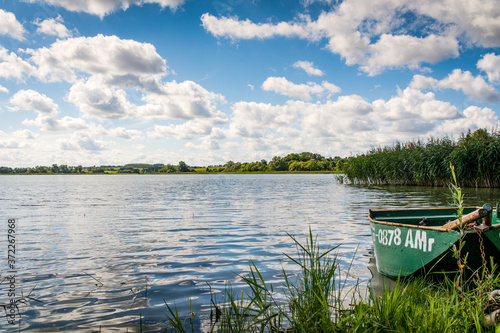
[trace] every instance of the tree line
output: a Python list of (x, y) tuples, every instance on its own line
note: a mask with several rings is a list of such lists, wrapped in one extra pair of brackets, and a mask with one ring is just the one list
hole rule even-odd
[(121, 166), (116, 166), (108, 165), (83, 167), (82, 165), (74, 166), (52, 164), (52, 166), (21, 167), (13, 168), (4, 166), (0, 167), (0, 174), (144, 174), (167, 173), (215, 173), (219, 172), (234, 173), (261, 172), (305, 172), (309, 171), (316, 172), (324, 171), (328, 172), (337, 171), (342, 171), (347, 158), (342, 158), (338, 156), (325, 158), (319, 154), (307, 152), (300, 153), (291, 153), (284, 157), (274, 156), (270, 162), (264, 160), (253, 162), (237, 162), (229, 161), (223, 165), (211, 166), (205, 167), (191, 166), (187, 165), (184, 161), (180, 161), (177, 165), (169, 164), (148, 164), (142, 163), (128, 164)]
[(290, 172), (305, 171), (331, 171), (342, 171), (346, 158), (342, 158), (338, 156), (325, 158), (319, 154), (307, 152), (299, 153), (291, 153), (284, 157), (274, 156), (270, 162), (263, 160), (254, 162), (244, 163), (229, 161), (218, 171), (221, 172), (240, 172), (244, 173), (251, 172), (267, 172), (286, 171)]

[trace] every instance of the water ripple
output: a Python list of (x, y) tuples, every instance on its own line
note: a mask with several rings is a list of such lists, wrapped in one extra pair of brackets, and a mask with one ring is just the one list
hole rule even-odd
[[(161, 331), (166, 325), (166, 302), (176, 305), (181, 313), (187, 313), (191, 302), (192, 309), (206, 314), (210, 309), (210, 297), (219, 296), (227, 285), (236, 290), (246, 287), (239, 275), (249, 272), (249, 265), (255, 263), (266, 280), (279, 287), (283, 281), (282, 267), (294, 275), (298, 268), (282, 254), (295, 255), (296, 249), (288, 233), (301, 241), (305, 241), (310, 226), (323, 248), (339, 245), (338, 251), (342, 274), (350, 267), (348, 283), (353, 284), (360, 280), (366, 285), (373, 275), (369, 270), (372, 246), (367, 215), (368, 208), (437, 206), (447, 204), (446, 189), (339, 185), (332, 175), (136, 175), (96, 176), (30, 176), (0, 177), (0, 219), (18, 218), (16, 239), (18, 268), (17, 291), (37, 299), (20, 308), (23, 318), (20, 327), (23, 331), (41, 332), (105, 330), (111, 332), (137, 332), (141, 317), (144, 331)], [(466, 190), (468, 204), (479, 205), (500, 196), (496, 190)], [(0, 304), (8, 302), (6, 287), (1, 285)], [(7, 249), (6, 237), (0, 237), (0, 249)], [(1, 223), (0, 233), (6, 235), (6, 224)], [(6, 268), (0, 267), (3, 276)]]

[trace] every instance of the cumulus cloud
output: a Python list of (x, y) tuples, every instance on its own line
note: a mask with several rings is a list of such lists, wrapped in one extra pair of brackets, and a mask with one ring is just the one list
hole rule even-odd
[[(221, 117), (221, 112), (217, 110), (217, 103), (225, 103), (224, 97), (208, 91), (201, 86), (191, 81), (177, 82), (163, 82), (159, 81), (168, 73), (166, 62), (156, 51), (155, 47), (151, 44), (121, 39), (115, 36), (98, 36), (71, 38), (54, 42), (51, 46), (33, 50), (29, 49), (25, 52), (31, 56), (29, 60), (34, 66), (27, 69), (42, 80), (50, 82), (63, 81), (73, 82), (66, 99), (75, 105), (85, 118), (94, 118), (100, 120), (113, 119), (142, 118), (150, 120), (169, 119), (188, 120), (198, 118), (214, 118)], [(127, 95), (132, 91), (139, 92), (140, 97), (132, 104)], [(51, 119), (44, 119), (44, 124), (48, 124)]]
[(426, 123), (433, 123), (444, 120), (458, 118), (460, 115), (456, 107), (449, 103), (437, 100), (433, 92), (424, 93), (419, 90), (408, 87), (404, 91), (399, 91), (398, 95), (387, 101), (381, 100), (377, 100), (373, 102), (374, 110), (374, 116), (378, 122), (393, 122), (408, 121), (407, 124), (409, 125), (414, 121), (422, 121)]
[(107, 85), (104, 78), (101, 75), (92, 76), (84, 82), (78, 82), (71, 87), (68, 96), (68, 100), (78, 107), (84, 117), (102, 119), (120, 119), (134, 117), (136, 106), (128, 101), (125, 90), (120, 89), (116, 89)]
[(5, 140), (0, 140), (0, 148), (9, 149), (15, 149), (20, 148), (23, 146), (19, 144), (19, 142), (13, 139), (7, 139)]
[(208, 91), (198, 84), (192, 81), (185, 81), (178, 84), (175, 80), (170, 82), (162, 83), (157, 92), (151, 92), (143, 97), (144, 105), (138, 106), (137, 111), (138, 116), (151, 120), (168, 119), (174, 119), (189, 120), (197, 118), (202, 118), (223, 117), (223, 114), (215, 108), (217, 102), (225, 103), (224, 96)]
[(36, 68), (18, 56), (14, 52), (10, 52), (5, 48), (0, 45), (0, 77), (8, 78), (12, 78), (16, 79), (20, 81), (24, 79), (25, 76), (33, 74)]
[[(459, 56), (459, 46), (458, 42), (454, 37), (430, 35), (424, 38), (409, 36), (395, 36), (387, 34), (383, 34), (376, 43), (372, 44), (365, 56), (367, 58), (359, 62), (361, 69), (370, 75), (374, 75), (378, 74), (388, 67), (392, 68), (405, 66), (416, 67), (422, 63), (436, 63), (442, 60)], [(338, 45), (334, 44), (328, 45), (333, 51), (337, 50)]]
[(373, 110), (373, 106), (358, 95), (351, 95), (349, 96), (341, 96), (335, 101), (329, 101), (324, 104), (319, 104), (312, 105), (305, 111), (301, 111), (304, 113), (303, 128), (307, 137), (319, 138), (332, 137), (343, 138), (346, 132), (362, 134), (363, 132), (370, 131), (375, 129), (375, 124), (369, 116)]
[[(261, 39), (270, 38), (279, 36), (292, 37), (309, 38), (316, 39), (315, 32), (310, 25), (308, 20), (299, 20), (295, 22), (280, 22), (276, 24), (268, 23), (254, 23), (247, 19), (242, 21), (235, 17), (224, 17), (218, 18), (210, 14), (206, 13), (201, 16), (202, 26), (216, 37), (227, 37), (233, 39), (252, 39), (256, 38)], [(306, 19), (305, 15), (303, 18)]]
[(59, 15), (56, 19), (52, 18), (46, 19), (42, 21), (35, 21), (34, 23), (38, 26), (37, 31), (38, 34), (43, 34), (55, 36), (59, 38), (67, 38), (72, 36), (72, 33), (67, 29), (61, 16)]
[(97, 139), (90, 133), (82, 132), (80, 131), (75, 133), (68, 139), (59, 139), (58, 141), (60, 149), (65, 150), (78, 150), (95, 151), (99, 151), (107, 149), (106, 143), (102, 141)]
[(448, 77), (440, 81), (439, 85), (444, 88), (450, 88), (456, 90), (461, 90), (465, 94), (483, 101), (492, 102), (492, 103), (500, 101), (500, 93), (494, 87), (490, 85), (480, 76), (475, 77), (468, 71), (463, 71), (460, 69), (455, 69)]
[(444, 79), (440, 80), (420, 75), (415, 75), (410, 83), (410, 87), (417, 89), (451, 89), (461, 91), (466, 95), (481, 101), (495, 103), (500, 101), (500, 92), (493, 86), (487, 83), (482, 76), (473, 76), (471, 72), (467, 71), (463, 71), (460, 69), (455, 69)]
[(83, 119), (66, 116), (60, 119), (54, 116), (50, 116), (39, 114), (34, 120), (30, 120), (26, 119), (22, 123), (27, 126), (35, 126), (45, 131), (63, 131), (78, 130), (87, 128), (87, 124)]
[(325, 75), (325, 73), (319, 69), (314, 67), (314, 63), (307, 61), (298, 61), (293, 64), (294, 69), (295, 68), (299, 68), (304, 70), (308, 75), (313, 76), (321, 76)]
[(35, 50), (29, 49), (25, 51), (31, 55), (30, 61), (37, 66), (36, 75), (43, 80), (51, 82), (60, 81), (76, 82), (78, 77), (77, 72), (83, 72), (92, 75), (107, 75), (111, 79), (118, 76), (127, 76), (138, 81), (150, 79), (157, 80), (167, 74), (166, 62), (156, 51), (155, 47), (148, 43), (141, 43), (131, 40), (120, 39), (116, 36), (104, 36), (100, 34), (94, 37), (79, 37), (56, 41), (49, 48), (45, 47)]
[(301, 99), (307, 101), (312, 99), (311, 95), (315, 95), (320, 96), (326, 93), (330, 93), (334, 94), (338, 93), (342, 90), (335, 85), (325, 81), (320, 85), (310, 82), (307, 84), (295, 84), (289, 81), (283, 77), (269, 77), (264, 81), (262, 85), (262, 89), (268, 91), (273, 91), (289, 97)]
[(414, 89), (437, 89), (439, 86), (439, 80), (421, 75), (416, 74), (418, 75), (414, 75), (412, 81), (411, 81), (409, 86)]
[(180, 124), (163, 126), (165, 125), (155, 125), (154, 132), (150, 133), (150, 137), (158, 138), (168, 136), (174, 137), (178, 139), (187, 140), (191, 140), (197, 138), (201, 136), (205, 136), (210, 134), (213, 128), (213, 123), (209, 121), (203, 120), (192, 120)]
[(0, 9), (0, 34), (4, 35), (8, 35), (13, 38), (19, 40), (24, 40), (25, 38), (24, 36), (25, 30), (22, 24), (18, 21), (13, 13)]
[(417, 1), (419, 2), (408, 1), (408, 7), (415, 10), (424, 15), (427, 15), (445, 24), (450, 24), (456, 27), (460, 32), (464, 33), (470, 42), (486, 47), (496, 47), (500, 46), (500, 9), (496, 0), (442, 0), (438, 1), (430, 0)]
[(30, 89), (31, 90), (21, 90), (11, 97), (9, 101), (14, 107), (14, 108), (33, 111), (37, 113), (36, 119), (32, 120), (25, 119), (22, 124), (29, 126), (35, 126), (47, 131), (63, 131), (80, 129), (88, 127), (82, 119), (65, 116), (61, 119), (56, 118), (58, 113), (59, 113), (58, 106), (53, 100), (45, 95)]
[[(41, 0), (51, 5), (56, 5), (65, 8), (66, 10), (78, 12), (83, 12), (101, 17), (101, 18), (119, 9), (126, 10), (132, 5), (141, 5), (147, 3), (152, 3), (160, 5), (163, 8), (168, 7), (175, 10), (186, 1), (184, 0), (109, 0), (105, 1), (99, 0)], [(40, 0), (29, 0), (31, 2), (36, 2)]]
[(236, 17), (222, 17), (218, 18), (207, 13), (201, 16), (202, 26), (215, 37), (226, 37), (232, 39), (258, 39), (273, 38), (279, 36), (300, 38), (312, 41), (327, 40), (327, 49), (343, 58), (348, 65), (358, 65), (360, 69), (370, 75), (376, 75), (389, 68), (405, 67), (418, 68), (424, 63), (436, 63), (459, 55), (461, 36), (465, 36), (464, 44), (478, 44), (485, 47), (500, 47), (500, 8), (495, 0), (425, 0), (416, 2), (408, 0), (376, 0), (367, 2), (363, 0), (347, 0), (334, 7), (331, 11), (321, 13), (315, 21), (308, 15), (300, 14), (294, 21), (270, 23), (255, 23), (247, 19), (243, 21)]
[(107, 135), (111, 136), (128, 140), (136, 140), (142, 137), (142, 132), (138, 130), (131, 129), (127, 129), (122, 127), (117, 127), (107, 131)]
[(237, 102), (231, 108), (232, 110), (230, 126), (230, 135), (234, 137), (253, 138), (255, 139), (263, 137), (266, 133), (274, 133), (282, 128), (289, 128), (294, 126), (294, 122), (298, 121), (298, 110), (288, 105), (282, 106), (277, 106), (267, 103), (243, 102)]
[(16, 136), (20, 138), (27, 139), (35, 139), (39, 136), (38, 135), (27, 129), (22, 129), (24, 130), (18, 130), (12, 133)]
[(238, 148), (250, 152), (265, 151), (269, 154), (276, 154), (303, 149), (340, 154), (363, 152), (374, 146), (391, 145), (396, 139), (401, 141), (445, 135), (457, 135), (469, 129), (488, 128), (500, 125), (498, 118), (492, 110), (487, 108), (470, 107), (462, 111), (448, 102), (439, 100), (433, 92), (424, 92), (412, 87), (407, 87), (388, 99), (381, 99), (370, 102), (357, 95), (340, 96), (335, 100), (329, 100), (323, 103), (292, 100), (280, 105), (266, 103), (240, 102), (233, 104), (228, 130), (224, 130), (224, 143), (206, 138), (202, 143), (189, 146), (193, 148), (203, 147), (207, 149), (215, 142), (219, 142), (219, 146), (225, 148), (240, 144)]
[(24, 110), (32, 110), (38, 113), (49, 115), (54, 115), (58, 113), (58, 107), (56, 103), (50, 98), (33, 90), (29, 89), (30, 90), (21, 90), (11, 97), (9, 102), (14, 105)]
[(463, 117), (457, 119), (447, 120), (445, 121), (436, 128), (435, 132), (442, 135), (444, 133), (454, 135), (458, 135), (462, 133), (465, 133), (469, 130), (473, 131), (480, 128), (485, 128), (489, 129), (498, 127), (500, 123), (499, 119), (495, 112), (489, 108), (480, 108), (476, 106), (470, 106), (463, 111)]
[(490, 53), (483, 56), (483, 58), (478, 61), (477, 66), (482, 71), (486, 72), (489, 82), (500, 82), (500, 56)]

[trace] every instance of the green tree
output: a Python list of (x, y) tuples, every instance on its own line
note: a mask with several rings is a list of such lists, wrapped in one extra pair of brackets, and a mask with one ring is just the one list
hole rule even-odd
[(189, 168), (187, 164), (183, 161), (180, 161), (178, 167), (178, 171), (181, 172), (189, 172)]
[(288, 162), (283, 158), (276, 156), (274, 156), (270, 162), (269, 161), (268, 167), (270, 171), (288, 171), (289, 167)]
[(167, 164), (167, 165), (163, 167), (158, 171), (161, 173), (171, 173), (176, 172), (176, 168), (172, 165), (171, 164)]
[(241, 162), (235, 163), (232, 161), (228, 161), (224, 166), (224, 172), (235, 172), (240, 171), (241, 167)]

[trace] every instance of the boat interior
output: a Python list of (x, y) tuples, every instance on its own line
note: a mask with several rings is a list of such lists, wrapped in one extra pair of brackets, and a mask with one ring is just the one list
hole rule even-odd
[[(370, 210), (369, 215), (371, 221), (380, 222), (403, 224), (416, 226), (441, 227), (446, 224), (457, 219), (457, 208), (450, 207), (448, 208), (438, 208), (416, 209), (381, 210)], [(496, 209), (492, 209), (488, 212), (491, 217), (491, 225), (500, 224), (500, 213), (498, 203)], [(477, 211), (480, 207), (464, 207), (462, 215), (464, 217)], [(483, 223), (483, 216), (471, 222), (475, 222), (478, 225)]]

